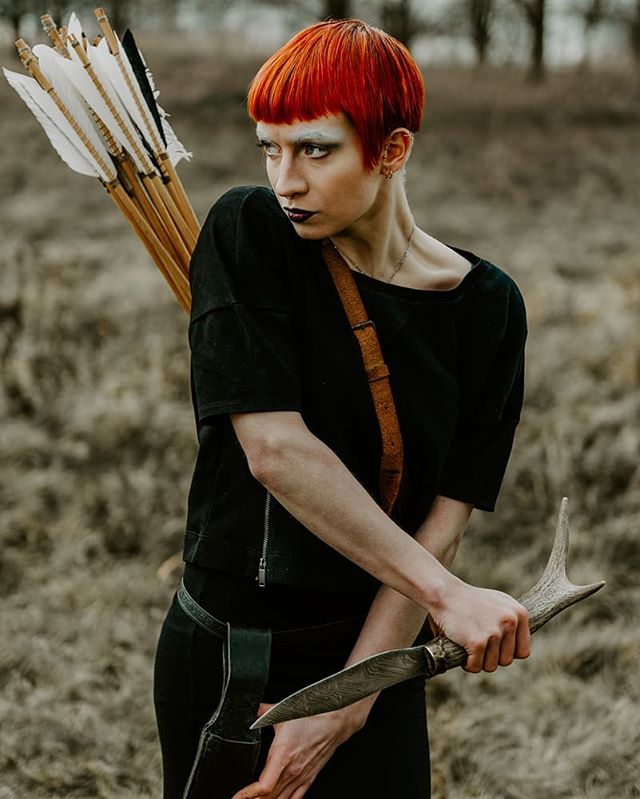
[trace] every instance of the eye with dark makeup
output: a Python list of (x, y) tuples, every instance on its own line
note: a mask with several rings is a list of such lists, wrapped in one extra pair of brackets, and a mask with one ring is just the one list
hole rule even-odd
[[(298, 148), (303, 151), (310, 158), (314, 160), (318, 160), (327, 156), (336, 145), (328, 146), (311, 142), (312, 141), (306, 142), (302, 141), (298, 143)], [(269, 148), (277, 146), (271, 142), (264, 140), (259, 140), (256, 144), (257, 147), (261, 149), (266, 157), (269, 158), (277, 154), (269, 151)], [(314, 150), (320, 153), (319, 155), (311, 155), (307, 150)]]
[(266, 157), (269, 157), (274, 154), (272, 153), (267, 152), (268, 148), (273, 146), (270, 142), (262, 141), (258, 141), (256, 144), (257, 147), (261, 149)]
[(322, 155), (318, 156), (309, 156), (315, 158), (321, 158), (329, 154), (330, 148), (322, 145), (311, 143), (306, 143), (302, 145), (305, 151), (309, 149), (321, 151)]

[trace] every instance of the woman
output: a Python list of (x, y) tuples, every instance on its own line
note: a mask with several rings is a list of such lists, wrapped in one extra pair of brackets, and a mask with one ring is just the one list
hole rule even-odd
[[(251, 85), (248, 101), (271, 188), (234, 188), (217, 201), (205, 222), (191, 264), (191, 388), (200, 447), (190, 490), (184, 553), (184, 585), (193, 607), (228, 625), (272, 631), (267, 687), (245, 712), (251, 719), (296, 689), (375, 653), (419, 643), (426, 617), (469, 651), (467, 672), (492, 671), (530, 653), (526, 611), (505, 593), (469, 586), (448, 571), (473, 506), (492, 511), (509, 457), (522, 402), (525, 313), (521, 296), (513, 280), (498, 267), (468, 251), (438, 241), (415, 225), (401, 179), (422, 116), (424, 89), (420, 72), (406, 49), (390, 36), (356, 19), (323, 22), (303, 30), (264, 64)], [(423, 682), (410, 680), (344, 709), (265, 728), (256, 769), (240, 783), (233, 799), (424, 797), (429, 795), (429, 764)], [(196, 757), (201, 730), (224, 695), (223, 641), (208, 633), (175, 597), (159, 638), (155, 675), (155, 702), (163, 754), (165, 799), (182, 796)], [(380, 432), (359, 349), (321, 253), (327, 239), (350, 266), (370, 318), (374, 320), (390, 378), (404, 446), (404, 470), (399, 494), (390, 516), (381, 509), (379, 492)]]

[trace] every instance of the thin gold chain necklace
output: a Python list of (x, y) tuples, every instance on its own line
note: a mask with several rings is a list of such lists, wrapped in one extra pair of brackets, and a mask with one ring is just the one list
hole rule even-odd
[[(406, 248), (401, 258), (395, 267), (390, 277), (386, 282), (390, 283), (393, 279), (405, 261), (409, 252), (416, 225), (414, 220), (409, 236)], [(329, 239), (337, 252), (352, 266), (359, 272), (363, 274), (367, 274), (357, 264), (354, 260), (339, 248), (331, 238)]]

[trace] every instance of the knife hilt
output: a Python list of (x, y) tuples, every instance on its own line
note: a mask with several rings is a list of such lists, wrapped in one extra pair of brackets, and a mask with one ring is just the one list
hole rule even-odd
[[(566, 497), (562, 500), (557, 522), (554, 544), (548, 562), (540, 579), (519, 601), (527, 610), (529, 617), (529, 628), (532, 634), (542, 627), (545, 623), (568, 607), (596, 592), (604, 585), (604, 580), (585, 586), (575, 585), (568, 580), (566, 570), (569, 540), (568, 501)], [(464, 665), (468, 657), (467, 650), (447, 637), (441, 636), (430, 641), (424, 646), (428, 653), (439, 673)]]

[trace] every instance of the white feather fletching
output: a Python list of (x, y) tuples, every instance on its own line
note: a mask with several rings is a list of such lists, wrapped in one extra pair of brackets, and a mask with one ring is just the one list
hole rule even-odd
[(93, 83), (86, 70), (80, 64), (69, 61), (45, 45), (36, 45), (33, 49), (34, 54), (38, 57), (41, 69), (45, 75), (52, 83), (57, 92), (59, 87), (69, 96), (73, 94), (81, 101), (86, 102), (107, 127), (116, 140), (129, 152), (138, 170), (145, 173), (154, 169), (149, 158), (142, 159), (135, 154), (134, 148), (129, 145), (127, 134), (140, 145), (140, 149), (144, 151), (144, 146), (140, 141), (138, 134), (130, 123), (127, 115), (109, 83), (104, 88), (122, 120), (118, 121)]
[[(67, 36), (74, 35), (77, 40), (82, 44), (83, 40), (83, 30), (81, 22), (75, 12), (72, 12), (67, 23)], [(76, 62), (82, 64), (72, 45), (67, 41), (67, 48), (72, 59)]]
[[(158, 147), (153, 145), (158, 142), (164, 147), (156, 130), (155, 124), (147, 107), (143, 97), (139, 96), (144, 114), (140, 113), (120, 69), (116, 59), (109, 50), (106, 39), (102, 39), (97, 47), (89, 46), (89, 55), (92, 65), (103, 83), (107, 80), (117, 94), (128, 113), (143, 135), (154, 153), (158, 153)], [(137, 82), (132, 75), (134, 90), (137, 89)], [(120, 55), (126, 57), (124, 50), (120, 49)]]
[(42, 72), (52, 85), (58, 97), (98, 155), (106, 165), (111, 164), (108, 152), (82, 98), (66, 75), (64, 68), (58, 67), (58, 62), (69, 67), (79, 66), (61, 56), (51, 48), (45, 45), (35, 45), (32, 52), (37, 58)]
[(52, 145), (63, 161), (73, 170), (81, 174), (93, 177), (99, 177), (108, 182), (116, 178), (115, 168), (112, 172), (106, 172), (95, 162), (70, 124), (55, 103), (33, 78), (22, 75), (3, 68), (3, 72), (8, 82), (30, 109), (43, 128)]
[(151, 71), (146, 64), (143, 59), (140, 51), (138, 51), (143, 62), (145, 69), (146, 76), (149, 83), (151, 89), (155, 97), (157, 97), (160, 91), (156, 89), (155, 82), (153, 75)]
[[(183, 159), (189, 160), (192, 156), (180, 142), (166, 119), (169, 115), (156, 103), (166, 141), (166, 151), (173, 166)], [(147, 109), (146, 101), (143, 96), (129, 60), (124, 49), (118, 39), (119, 50), (122, 62), (140, 99), (141, 104), (148, 116), (148, 123), (153, 125), (155, 131), (157, 127), (153, 117)], [(159, 95), (159, 91), (155, 90), (155, 83), (152, 75), (139, 48), (138, 53), (144, 66), (155, 100)], [(165, 151), (164, 144), (160, 138), (161, 152)], [(127, 103), (127, 108), (135, 104), (131, 100), (131, 104)], [(123, 101), (127, 102), (123, 96)]]
[[(156, 102), (156, 106), (160, 117), (164, 135), (166, 142), (166, 151), (173, 166), (183, 159), (188, 161), (192, 158), (193, 153), (186, 150), (184, 146), (179, 140), (167, 120), (170, 115)], [(138, 52), (145, 69), (146, 76), (152, 90), (154, 98), (157, 102), (160, 92), (156, 88), (153, 75), (146, 62), (141, 52), (138, 47)]]
[(174, 166), (182, 159), (189, 161), (194, 156), (192, 152), (187, 151), (183, 144), (179, 141), (173, 130), (167, 121), (169, 115), (159, 106), (158, 106), (164, 133), (167, 144), (167, 153), (171, 162)]
[(81, 41), (83, 33), (82, 25), (76, 13), (72, 12), (69, 17), (67, 24), (67, 32), (70, 36), (72, 34), (80, 41)]

